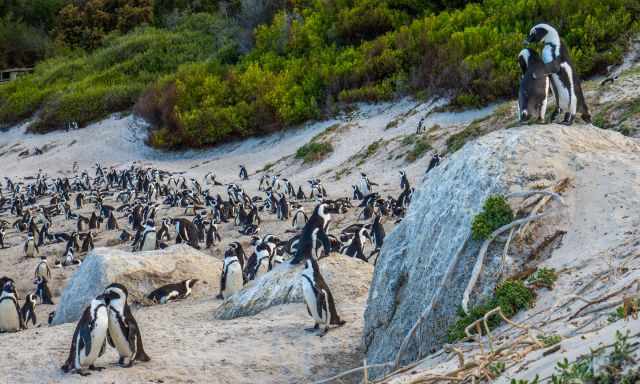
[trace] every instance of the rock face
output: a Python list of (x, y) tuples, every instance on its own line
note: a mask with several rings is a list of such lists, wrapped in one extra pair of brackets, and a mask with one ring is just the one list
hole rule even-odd
[(194, 249), (184, 244), (178, 244), (163, 250), (133, 253), (110, 248), (96, 248), (87, 257), (64, 290), (52, 324), (56, 325), (77, 320), (80, 316), (84, 307), (108, 285), (116, 282), (125, 285), (129, 292), (130, 302), (144, 302), (146, 295), (156, 288), (165, 284), (178, 282), (191, 278), (195, 278), (200, 280), (193, 289), (193, 296), (200, 296), (207, 295), (213, 298), (219, 289), (219, 280), (222, 266), (221, 262)]
[[(497, 131), (463, 147), (431, 172), (415, 194), (408, 215), (385, 240), (371, 286), (365, 316), (364, 343), (367, 350), (367, 361), (372, 364), (394, 360), (403, 339), (425, 309), (433, 305), (426, 319), (403, 354), (402, 362), (406, 363), (428, 354), (445, 341), (447, 328), (454, 321), (481, 243), (471, 240), (471, 223), (475, 214), (479, 213), (485, 200), (490, 194), (530, 190), (540, 185), (550, 185), (565, 177), (572, 179), (588, 164), (597, 167), (610, 159), (621, 159), (621, 153), (633, 153), (636, 159), (640, 149), (638, 143), (619, 134), (586, 126), (567, 127), (556, 125), (544, 125)], [(497, 282), (491, 271), (498, 263), (498, 259), (487, 256), (484, 270), (472, 300), (491, 292)], [(452, 271), (451, 278), (442, 281), (448, 270)]]
[[(303, 301), (300, 279), (303, 265), (293, 266), (285, 262), (253, 282), (223, 302), (216, 311), (215, 318), (227, 320), (245, 316), (252, 316), (272, 306)], [(373, 266), (356, 259), (340, 255), (333, 254), (329, 257), (319, 260), (320, 271), (332, 292), (338, 309), (342, 300), (348, 300), (366, 295), (373, 271)]]

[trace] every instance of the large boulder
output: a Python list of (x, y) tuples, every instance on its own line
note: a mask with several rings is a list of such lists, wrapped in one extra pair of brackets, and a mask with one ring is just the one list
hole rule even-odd
[[(637, 142), (610, 131), (605, 131), (589, 126), (567, 126), (551, 125), (531, 126), (495, 132), (466, 145), (429, 173), (414, 195), (407, 217), (386, 238), (374, 275), (365, 312), (364, 340), (368, 362), (372, 364), (393, 361), (405, 336), (427, 308), (431, 308), (403, 355), (401, 362), (406, 363), (429, 354), (446, 340), (446, 330), (454, 321), (478, 253), (481, 243), (471, 239), (471, 224), (474, 216), (481, 211), (484, 201), (489, 195), (535, 189), (542, 185), (551, 185), (567, 177), (574, 182), (584, 179), (588, 186), (596, 175), (606, 175), (604, 163), (617, 162), (620, 169), (633, 168), (631, 158), (638, 159), (640, 148)], [(496, 270), (501, 252), (495, 252), (486, 258), (484, 271), (471, 298), (476, 303), (491, 292), (497, 283)], [(454, 271), (448, 280), (444, 278), (448, 270)], [(632, 155), (629, 159), (623, 158), (621, 154)]]
[[(254, 315), (272, 306), (303, 301), (300, 277), (304, 268), (302, 264), (293, 266), (287, 263), (283, 263), (258, 279), (251, 282), (240, 291), (223, 302), (216, 311), (215, 318), (225, 320)], [(350, 301), (367, 294), (373, 271), (373, 266), (357, 259), (335, 254), (319, 261), (320, 271), (328, 285), (335, 299), (338, 303), (344, 300)]]
[(86, 258), (65, 288), (53, 320), (53, 325), (74, 321), (78, 319), (86, 305), (108, 285), (112, 283), (120, 283), (128, 288), (131, 303), (145, 302), (145, 296), (159, 286), (192, 278), (199, 279), (192, 293), (194, 297), (207, 295), (213, 298), (219, 290), (219, 281), (223, 262), (204, 254), (185, 244), (178, 244), (162, 250), (132, 253), (112, 248), (96, 248)]

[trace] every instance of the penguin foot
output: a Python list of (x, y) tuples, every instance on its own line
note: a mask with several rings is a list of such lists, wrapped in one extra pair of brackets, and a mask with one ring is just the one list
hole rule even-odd
[(572, 121), (567, 120), (563, 120), (563, 121), (559, 123), (559, 124), (567, 126), (571, 126), (572, 125)]
[(322, 338), (323, 337), (329, 332), (329, 328), (326, 328), (321, 331), (321, 332), (317, 334), (317, 336)]
[(319, 328), (318, 324), (317, 324), (313, 327), (303, 329), (305, 330), (305, 332), (313, 333), (316, 332)]
[(97, 367), (93, 365), (91, 365), (90, 367), (89, 365), (89, 370), (96, 371), (101, 371), (105, 369), (105, 367)]
[(92, 374), (89, 372), (85, 372), (81, 370), (77, 370), (72, 373), (77, 374), (84, 377), (89, 376)]

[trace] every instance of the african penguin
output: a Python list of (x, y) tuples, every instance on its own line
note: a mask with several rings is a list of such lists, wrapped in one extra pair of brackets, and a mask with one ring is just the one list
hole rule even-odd
[(184, 299), (190, 295), (193, 287), (198, 281), (197, 279), (189, 279), (178, 283), (172, 284), (168, 284), (156, 289), (146, 297), (155, 303), (165, 304), (171, 301), (180, 299)]
[(306, 330), (314, 331), (322, 327), (319, 336), (324, 336), (328, 331), (330, 325), (334, 325), (343, 326), (346, 322), (341, 320), (336, 310), (334, 299), (328, 286), (320, 273), (319, 266), (316, 260), (312, 258), (308, 258), (305, 264), (305, 268), (302, 273), (302, 284), (304, 300), (309, 314), (313, 319), (315, 323), (314, 327)]
[(35, 307), (37, 298), (35, 294), (28, 294), (25, 298), (25, 302), (21, 309), (21, 314), (24, 324), (25, 328), (28, 328), (29, 321), (34, 327), (37, 321), (36, 318)]
[(104, 292), (109, 298), (109, 305), (108, 340), (110, 345), (118, 350), (120, 358), (118, 364), (127, 367), (131, 367), (134, 361), (150, 361), (150, 359), (144, 350), (140, 330), (136, 321), (132, 314), (127, 302), (128, 294), (127, 288), (118, 283), (113, 283), (106, 288)]
[(231, 252), (225, 252), (225, 255), (221, 277), (220, 288), (220, 293), (219, 298), (226, 299), (230, 297), (242, 288), (244, 280), (242, 267), (235, 253)]
[(17, 294), (14, 281), (10, 279), (3, 279), (0, 279), (2, 285), (0, 293), (0, 332), (16, 332), (24, 328), (20, 308), (18, 304)]
[(47, 283), (48, 283), (47, 277), (40, 276), (35, 279), (34, 283), (36, 287), (35, 295), (40, 299), (40, 304), (54, 305), (51, 293)]
[(90, 374), (84, 372), (83, 369), (98, 370), (104, 369), (95, 367), (94, 364), (98, 357), (103, 353), (107, 336), (109, 319), (108, 308), (108, 299), (111, 296), (102, 294), (96, 297), (84, 311), (75, 329), (72, 340), (68, 358), (64, 365), (60, 368), (66, 373), (72, 372), (85, 376)]
[(536, 52), (532, 49), (526, 48), (521, 51), (518, 56), (518, 61), (523, 72), (520, 83), (518, 101), (519, 117), (520, 121), (526, 121), (532, 118), (544, 122), (547, 106), (547, 101), (550, 84), (549, 77), (544, 72), (544, 64)]
[(25, 257), (30, 258), (36, 257), (38, 255), (39, 251), (37, 244), (34, 237), (32, 233), (30, 232), (26, 241), (25, 240), (24, 249)]
[(150, 251), (158, 249), (158, 243), (155, 228), (154, 222), (152, 220), (148, 220), (145, 225), (141, 236), (141, 240), (139, 242), (139, 251)]
[(573, 123), (577, 112), (581, 113), (583, 120), (589, 123), (591, 120), (581, 87), (580, 80), (574, 66), (571, 61), (567, 47), (563, 44), (556, 29), (546, 23), (541, 23), (534, 26), (530, 31), (526, 43), (532, 43), (543, 42), (544, 46), (542, 52), (542, 60), (544, 64), (544, 73), (550, 75), (558, 94), (559, 108), (565, 113), (562, 124), (569, 125)]

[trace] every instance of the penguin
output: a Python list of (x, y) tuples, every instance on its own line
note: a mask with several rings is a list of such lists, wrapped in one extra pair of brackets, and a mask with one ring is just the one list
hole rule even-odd
[(323, 244), (326, 254), (330, 253), (331, 247), (329, 239), (326, 233), (331, 218), (330, 213), (336, 213), (336, 208), (327, 203), (320, 203), (315, 208), (313, 213), (305, 225), (296, 248), (296, 252), (290, 263), (293, 265), (298, 264), (306, 258), (313, 257), (316, 247), (317, 240)]
[(102, 222), (102, 218), (97, 216), (95, 212), (92, 212), (92, 214), (89, 220), (89, 229), (92, 230), (100, 229), (100, 223)]
[(199, 281), (196, 279), (189, 279), (178, 283), (165, 285), (155, 290), (148, 295), (147, 298), (155, 303), (164, 304), (168, 303), (170, 301), (187, 298), (191, 293), (193, 286)]
[(96, 297), (84, 311), (75, 329), (72, 340), (69, 355), (67, 360), (61, 368), (65, 373), (71, 372), (86, 376), (91, 374), (83, 371), (85, 369), (100, 371), (105, 368), (94, 367), (95, 360), (103, 353), (107, 336), (109, 320), (108, 307), (108, 296), (103, 294)]
[(441, 160), (441, 159), (440, 155), (436, 152), (435, 152), (432, 157), (429, 164), (425, 174), (429, 173), (432, 169), (438, 166)]
[(306, 197), (302, 189), (302, 186), (299, 186), (298, 190), (296, 194), (296, 200), (306, 200)]
[(199, 242), (199, 235), (197, 227), (191, 221), (181, 218), (173, 219), (173, 223), (175, 224), (176, 232), (176, 244), (182, 243), (183, 241), (187, 243), (191, 246), (196, 249), (200, 249)]
[[(379, 253), (384, 242), (384, 239), (386, 235), (384, 228), (381, 222), (381, 216), (377, 214), (375, 216), (373, 224), (372, 224), (370, 233), (372, 242), (374, 246), (374, 251), (372, 251), (368, 258), (369, 260), (374, 254)], [(374, 266), (377, 261), (377, 257), (374, 263)]]
[[(294, 216), (292, 222), (292, 228), (298, 229), (302, 229), (307, 222), (308, 222), (308, 218), (302, 206), (301, 206), (295, 211)], [(298, 217), (301, 216), (301, 218)]]
[(170, 220), (165, 218), (166, 219), (162, 219), (160, 228), (157, 232), (156, 237), (159, 240), (165, 240), (170, 241), (171, 237), (169, 232), (169, 228)]
[(119, 226), (115, 217), (112, 210), (109, 210), (109, 214), (107, 222), (107, 230), (111, 231), (112, 230), (119, 230)]
[(352, 185), (353, 194), (352, 199), (355, 200), (361, 200), (363, 199), (363, 195), (358, 186), (356, 185)]
[(210, 248), (211, 246), (215, 245), (216, 241), (219, 242), (221, 241), (221, 237), (218, 232), (216, 224), (214, 224), (213, 221), (209, 223), (209, 226), (206, 233), (206, 248)]
[(28, 294), (25, 298), (25, 302), (21, 309), (21, 315), (25, 328), (28, 328), (29, 321), (34, 327), (37, 321), (36, 318), (35, 307), (37, 298), (35, 294)]
[(330, 325), (342, 326), (347, 322), (340, 319), (336, 309), (334, 299), (328, 286), (320, 273), (319, 266), (316, 260), (312, 258), (307, 258), (305, 264), (305, 268), (302, 273), (302, 281), (303, 295), (306, 307), (309, 314), (313, 319), (315, 323), (314, 327), (306, 330), (312, 332), (316, 331), (322, 327), (318, 336), (323, 337), (328, 331)]
[(548, 91), (551, 83), (548, 76), (544, 74), (544, 64), (541, 59), (535, 51), (526, 47), (518, 54), (518, 61), (523, 73), (520, 83), (518, 101), (519, 117), (520, 121), (526, 121), (532, 118), (544, 122), (547, 106)]
[(50, 326), (51, 326), (55, 317), (56, 312), (54, 311), (53, 311), (49, 313), (48, 316), (47, 324)]
[(240, 179), (244, 180), (248, 180), (248, 173), (244, 165), (240, 165), (240, 171), (239, 175)]
[(543, 42), (544, 46), (542, 52), (542, 60), (544, 64), (544, 73), (550, 76), (554, 85), (554, 89), (558, 92), (558, 109), (564, 112), (564, 116), (561, 123), (567, 125), (571, 125), (575, 118), (577, 112), (580, 112), (582, 117), (585, 122), (590, 123), (591, 119), (583, 94), (579, 77), (576, 70), (571, 61), (568, 49), (562, 42), (556, 29), (549, 25), (544, 23), (536, 24), (530, 31), (526, 43), (532, 43)]
[(40, 300), (41, 304), (51, 305), (55, 305), (52, 300), (50, 290), (47, 284), (48, 280), (44, 277), (37, 277), (34, 282), (36, 285), (36, 289), (35, 294)]
[(348, 256), (357, 258), (367, 262), (368, 260), (364, 253), (364, 246), (366, 239), (370, 238), (369, 232), (364, 225), (357, 233), (353, 235), (352, 239), (347, 244), (343, 246), (340, 253), (344, 254)]
[(118, 283), (113, 283), (106, 288), (104, 292), (109, 296), (109, 303), (108, 341), (111, 346), (117, 349), (120, 357), (118, 364), (125, 367), (131, 367), (135, 360), (145, 362), (150, 361), (149, 356), (145, 353), (140, 330), (136, 321), (132, 314), (127, 302), (128, 294), (127, 288)]
[(3, 225), (0, 225), (0, 249), (4, 249), (5, 247), (4, 241), (5, 235), (5, 229)]
[(25, 257), (30, 258), (36, 257), (39, 253), (39, 250), (36, 242), (32, 233), (30, 232), (26, 241), (25, 240), (24, 249)]
[(5, 332), (16, 332), (24, 328), (23, 321), (17, 297), (14, 280), (4, 278), (0, 280), (2, 284), (0, 295), (0, 333)]
[(47, 257), (45, 256), (41, 256), (41, 261), (37, 264), (34, 275), (34, 278), (43, 277), (49, 279), (51, 279), (51, 271), (47, 261)]
[(252, 274), (252, 279), (256, 279), (265, 274), (270, 270), (269, 263), (272, 256), (271, 251), (268, 245), (264, 244), (258, 244), (255, 251), (256, 259), (255, 268)]
[(85, 252), (84, 253), (88, 252), (94, 248), (93, 238), (94, 240), (93, 233), (89, 232), (84, 235), (84, 239), (81, 248), (81, 252)]
[(158, 249), (158, 242), (155, 229), (154, 222), (150, 220), (146, 222), (146, 223), (139, 242), (138, 243), (139, 246), (138, 251), (150, 251)]
[(244, 280), (242, 267), (239, 262), (238, 258), (234, 252), (225, 252), (225, 256), (223, 266), (220, 283), (220, 291), (219, 298), (226, 299), (230, 297), (242, 288)]

